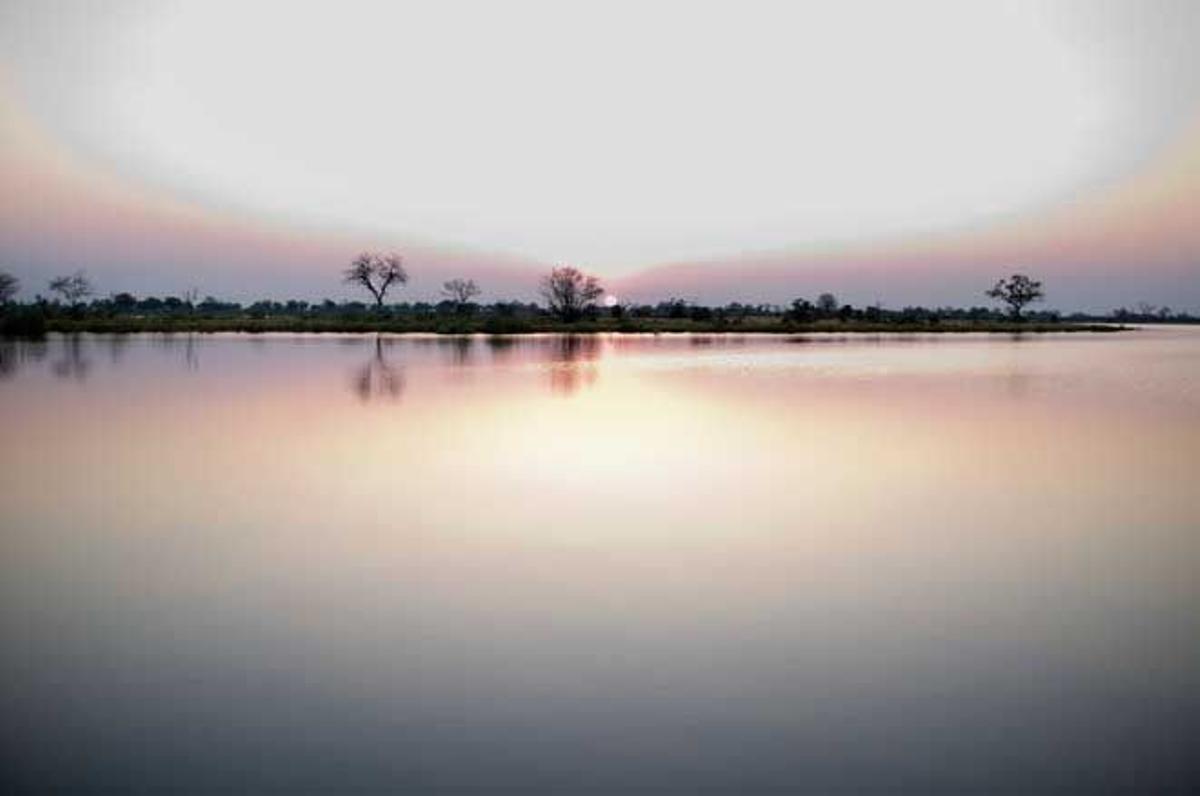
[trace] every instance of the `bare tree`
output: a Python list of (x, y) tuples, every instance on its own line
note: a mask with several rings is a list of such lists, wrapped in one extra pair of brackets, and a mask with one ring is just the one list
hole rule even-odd
[(19, 289), (20, 284), (18, 279), (9, 273), (0, 271), (0, 304), (4, 304), (8, 302), (15, 296)]
[(587, 275), (570, 265), (552, 269), (551, 273), (542, 279), (540, 292), (547, 302), (551, 311), (565, 321), (574, 321), (590, 308), (594, 307), (597, 300), (604, 292), (596, 277)]
[(49, 290), (60, 295), (66, 303), (74, 305), (93, 293), (93, 289), (90, 281), (82, 271), (78, 271), (73, 275), (56, 277), (49, 282)]
[(986, 291), (986, 295), (1008, 304), (1012, 317), (1016, 320), (1021, 320), (1021, 311), (1024, 306), (1030, 303), (1042, 300), (1044, 296), (1041, 283), (1021, 274), (1015, 274), (1008, 278), (999, 280), (990, 290)]
[(461, 312), (471, 301), (482, 292), (474, 280), (457, 278), (442, 283), (442, 294), (455, 303)]
[(405, 284), (409, 278), (403, 266), (402, 257), (395, 253), (384, 255), (371, 252), (363, 252), (356, 257), (344, 272), (344, 278), (346, 282), (360, 285), (368, 290), (374, 298), (377, 306), (381, 307), (387, 292), (393, 284)]
[(820, 294), (817, 300), (817, 308), (822, 314), (831, 315), (838, 309), (838, 303), (836, 297), (832, 294), (827, 292)]

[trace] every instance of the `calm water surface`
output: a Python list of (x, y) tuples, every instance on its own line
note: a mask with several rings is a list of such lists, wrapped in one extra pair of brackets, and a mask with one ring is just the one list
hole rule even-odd
[(52, 337), (43, 344), (0, 342), (0, 764), (12, 790), (246, 791), (780, 791), (1189, 792), (1200, 782), (1200, 329), (1148, 329), (1108, 336), (886, 338), (546, 337), (515, 340), (346, 337)]

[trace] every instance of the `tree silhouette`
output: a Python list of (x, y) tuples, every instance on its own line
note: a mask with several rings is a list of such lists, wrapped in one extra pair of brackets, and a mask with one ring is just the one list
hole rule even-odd
[(482, 292), (474, 280), (456, 278), (443, 283), (442, 294), (455, 303), (459, 312), (463, 311), (472, 299)]
[(19, 289), (19, 280), (14, 276), (6, 272), (0, 272), (0, 304), (5, 304), (15, 296)]
[(811, 321), (814, 316), (814, 307), (808, 300), (801, 298), (797, 298), (791, 303), (791, 308), (786, 314), (786, 318), (791, 321), (803, 323)]
[(368, 290), (374, 298), (377, 307), (382, 307), (387, 291), (394, 284), (405, 284), (409, 278), (403, 266), (402, 257), (395, 253), (384, 255), (371, 252), (363, 252), (358, 255), (344, 272), (345, 282), (359, 285)]
[(587, 275), (570, 265), (552, 269), (551, 273), (543, 278), (540, 290), (551, 311), (561, 319), (569, 322), (577, 319), (586, 311), (595, 306), (596, 301), (604, 292), (596, 277)]
[(1044, 296), (1041, 282), (1020, 274), (1015, 274), (1010, 277), (1000, 279), (990, 290), (986, 291), (986, 295), (1009, 305), (1011, 316), (1020, 321), (1022, 308), (1030, 303), (1042, 300)]
[(78, 271), (72, 275), (56, 277), (49, 282), (49, 290), (60, 295), (65, 302), (74, 305), (93, 293), (93, 287), (83, 271)]

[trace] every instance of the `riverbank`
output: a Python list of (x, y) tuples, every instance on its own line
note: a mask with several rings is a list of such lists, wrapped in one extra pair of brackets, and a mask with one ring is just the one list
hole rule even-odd
[(829, 319), (801, 323), (779, 318), (754, 318), (731, 321), (700, 321), (689, 319), (643, 318), (604, 318), (567, 323), (551, 319), (449, 317), (388, 319), (360, 318), (353, 319), (280, 317), (248, 318), (127, 317), (75, 319), (62, 316), (46, 319), (44, 331), (66, 333), (206, 333), (229, 332), (256, 333), (428, 333), (441, 334), (614, 333), (764, 333), (785, 334), (808, 333), (1081, 333), (1107, 333), (1129, 329), (1121, 324), (1055, 322), (965, 321), (877, 322)]

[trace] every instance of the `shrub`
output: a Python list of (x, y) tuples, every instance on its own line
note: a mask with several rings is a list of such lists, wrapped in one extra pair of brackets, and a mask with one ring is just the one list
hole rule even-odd
[(44, 336), (46, 332), (46, 323), (44, 315), (40, 308), (28, 307), (22, 307), (4, 313), (0, 318), (0, 335), (22, 337), (39, 338)]

